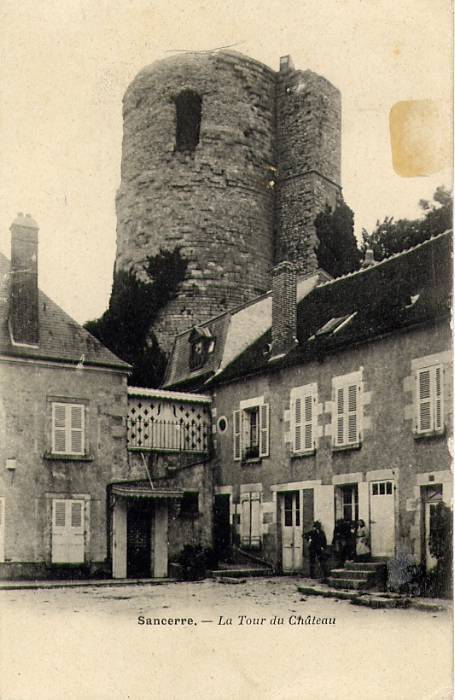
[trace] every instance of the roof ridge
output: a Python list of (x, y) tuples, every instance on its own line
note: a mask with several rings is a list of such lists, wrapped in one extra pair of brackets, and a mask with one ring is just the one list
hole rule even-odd
[(394, 259), (412, 252), (419, 248), (444, 236), (452, 233), (452, 229), (446, 229), (446, 230), (427, 239), (411, 247), (393, 254), (381, 260), (366, 268), (361, 268), (341, 276), (320, 284), (320, 288), (354, 276), (363, 273), (367, 272)]

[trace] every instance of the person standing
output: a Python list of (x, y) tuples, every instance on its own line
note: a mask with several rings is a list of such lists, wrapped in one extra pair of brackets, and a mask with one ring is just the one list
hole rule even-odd
[(315, 577), (316, 562), (318, 562), (321, 574), (323, 579), (327, 578), (327, 559), (328, 557), (326, 536), (320, 522), (319, 521), (315, 521), (312, 528), (304, 537), (309, 543), (310, 575), (311, 579)]
[(366, 561), (369, 557), (371, 553), (368, 530), (367, 530), (364, 519), (360, 519), (357, 524), (356, 537), (356, 561)]

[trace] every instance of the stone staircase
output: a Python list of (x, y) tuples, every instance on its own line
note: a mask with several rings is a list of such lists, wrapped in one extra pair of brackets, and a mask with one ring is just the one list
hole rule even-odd
[(387, 570), (386, 561), (382, 560), (380, 561), (358, 562), (346, 562), (343, 568), (331, 570), (327, 583), (334, 588), (338, 589), (365, 590), (373, 588), (380, 590), (385, 590), (386, 572)]

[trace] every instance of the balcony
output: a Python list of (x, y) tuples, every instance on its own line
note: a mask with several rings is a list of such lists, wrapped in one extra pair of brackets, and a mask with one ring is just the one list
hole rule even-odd
[(207, 456), (211, 446), (211, 424), (210, 399), (206, 396), (130, 387), (128, 393), (127, 445), (129, 450), (179, 454), (184, 453)]
[(210, 435), (208, 426), (194, 421), (187, 424), (182, 421), (172, 421), (145, 419), (140, 416), (135, 419), (129, 418), (127, 426), (128, 444), (128, 449), (146, 451), (207, 453), (209, 450), (209, 441)]

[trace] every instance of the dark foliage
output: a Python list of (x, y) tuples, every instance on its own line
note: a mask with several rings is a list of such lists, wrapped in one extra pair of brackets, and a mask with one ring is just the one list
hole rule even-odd
[(177, 561), (183, 568), (183, 576), (184, 580), (196, 580), (204, 578), (208, 569), (215, 569), (218, 563), (216, 555), (212, 549), (208, 548), (203, 548), (198, 545), (185, 545), (183, 549), (178, 557)]
[(393, 217), (386, 217), (382, 223), (378, 221), (375, 230), (370, 234), (364, 230), (362, 234), (363, 238), (361, 248), (363, 255), (368, 247), (373, 249), (375, 259), (378, 261), (393, 254), (414, 246), (433, 236), (443, 232), (452, 227), (452, 194), (443, 187), (438, 187), (433, 196), (433, 204), (423, 199), (419, 203), (424, 213), (423, 217), (415, 220), (401, 219), (394, 221)]
[(329, 206), (315, 218), (316, 231), (319, 241), (316, 253), (319, 266), (335, 278), (353, 271), (360, 267), (361, 256), (354, 233), (354, 212), (342, 201), (333, 211)]
[(129, 384), (147, 387), (158, 387), (163, 379), (166, 363), (166, 356), (160, 348), (151, 328), (159, 312), (171, 299), (175, 298), (179, 285), (185, 277), (188, 262), (182, 258), (179, 248), (172, 251), (162, 250), (155, 256), (148, 257), (144, 271), (148, 281), (144, 281), (131, 271), (115, 272), (109, 307), (99, 319), (87, 322), (85, 328), (116, 355), (133, 366), (133, 371), (129, 378)]

